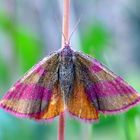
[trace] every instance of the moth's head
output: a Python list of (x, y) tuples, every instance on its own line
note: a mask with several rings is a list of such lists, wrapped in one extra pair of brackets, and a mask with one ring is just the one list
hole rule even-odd
[(65, 48), (70, 48), (70, 42), (65, 40), (64, 43), (64, 47), (63, 48), (64, 48), (67, 47)]

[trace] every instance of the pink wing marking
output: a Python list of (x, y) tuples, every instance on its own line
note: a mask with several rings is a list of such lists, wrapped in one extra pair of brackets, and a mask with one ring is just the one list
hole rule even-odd
[[(98, 78), (98, 74), (103, 71), (112, 76), (114, 79), (110, 81), (107, 78), (106, 81), (104, 77), (99, 77), (103, 80), (101, 80), (98, 82), (93, 84), (92, 89), (93, 87), (92, 91), (95, 91), (96, 95), (97, 98), (101, 108), (100, 109), (99, 111), (106, 114), (118, 113), (124, 111), (126, 111), (137, 104), (140, 103), (140, 96), (134, 88), (132, 87), (120, 77), (116, 75), (111, 71), (94, 58), (93, 63), (93, 64), (91, 67), (91, 72), (95, 72), (94, 73)], [(87, 93), (91, 93), (93, 92), (89, 92)], [(91, 89), (88, 90), (91, 91)], [(94, 98), (93, 96), (92, 98)]]
[(93, 65), (91, 66), (91, 70), (96, 73), (100, 72), (101, 70), (102, 72), (102, 67), (101, 69), (102, 65), (103, 64), (99, 63), (95, 58), (93, 61)]
[(103, 81), (95, 83), (91, 86), (90, 87), (88, 90), (89, 90), (89, 92), (93, 91), (93, 90), (99, 93), (101, 94), (99, 95), (103, 97), (106, 96), (111, 96), (123, 94), (137, 94), (137, 93), (131, 86), (127, 85), (126, 86), (126, 82), (125, 84), (120, 77), (116, 78), (115, 80), (111, 81)]
[(51, 97), (51, 91), (47, 88), (41, 86), (37, 84), (29, 84), (19, 83), (19, 82), (9, 91), (8, 92), (4, 97), (5, 100), (17, 99), (21, 99), (36, 100), (42, 100), (49, 101)]

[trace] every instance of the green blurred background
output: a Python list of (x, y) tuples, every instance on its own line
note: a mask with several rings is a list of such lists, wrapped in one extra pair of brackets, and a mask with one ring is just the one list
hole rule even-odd
[[(140, 15), (140, 0), (119, 0), (115, 1), (111, 0), (90, 0), (86, 1), (82, 0), (71, 0), (71, 32), (79, 17), (81, 17), (81, 21), (71, 40), (71, 45), (74, 49), (82, 51), (96, 57), (97, 59), (106, 64), (109, 68), (129, 82), (136, 90), (140, 91)], [(25, 72), (42, 58), (49, 54), (51, 52), (60, 48), (61, 44), (62, 6), (62, 0), (0, 0), (0, 96), (1, 98), (4, 94), (16, 80), (20, 78)], [(140, 140), (140, 106), (138, 106), (125, 113), (109, 116), (100, 116), (100, 121), (95, 124), (86, 124), (73, 119), (67, 116), (66, 129), (66, 140)], [(47, 124), (34, 122), (33, 120), (19, 119), (9, 114), (2, 110), (0, 110), (0, 140), (56, 140), (57, 136), (57, 125), (58, 121), (57, 117), (52, 123)]]

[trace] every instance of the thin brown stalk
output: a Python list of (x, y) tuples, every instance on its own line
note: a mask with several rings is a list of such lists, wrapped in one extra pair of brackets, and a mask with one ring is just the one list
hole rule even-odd
[[(63, 29), (62, 33), (63, 31), (62, 40), (62, 48), (64, 47), (66, 42), (68, 42), (69, 38), (69, 24), (70, 20), (69, 22), (70, 14), (70, 0), (63, 0), (63, 5), (64, 3), (63, 10)], [(63, 112), (62, 115), (61, 113), (59, 117), (58, 130), (58, 140), (64, 140), (65, 136), (65, 115)]]

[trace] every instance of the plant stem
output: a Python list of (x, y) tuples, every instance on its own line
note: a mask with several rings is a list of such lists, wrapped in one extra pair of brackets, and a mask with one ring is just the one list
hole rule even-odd
[(58, 140), (64, 140), (64, 136), (65, 130), (64, 132), (65, 126), (65, 118), (63, 113), (61, 114), (60, 114), (59, 118), (58, 131)]
[[(68, 42), (69, 38), (69, 25), (70, 11), (70, 0), (63, 0), (63, 5), (64, 3), (63, 10), (63, 32), (62, 30), (64, 37), (62, 35), (62, 48), (64, 47), (66, 42)], [(62, 115), (61, 113), (59, 117), (58, 130), (58, 140), (64, 140), (65, 132), (65, 115), (63, 112)]]
[(62, 30), (64, 37), (62, 35), (62, 48), (63, 48), (65, 43), (67, 42), (68, 44), (69, 36), (69, 30), (70, 16), (70, 0), (63, 0), (64, 5), (63, 10), (63, 32)]

